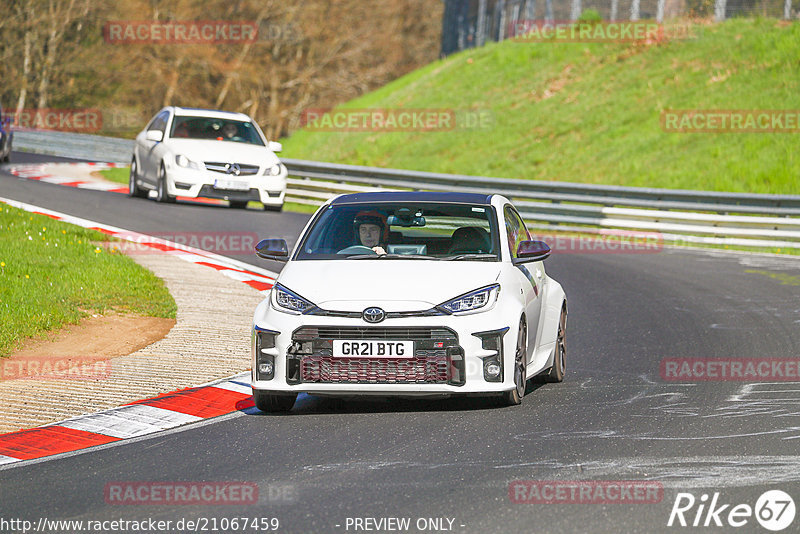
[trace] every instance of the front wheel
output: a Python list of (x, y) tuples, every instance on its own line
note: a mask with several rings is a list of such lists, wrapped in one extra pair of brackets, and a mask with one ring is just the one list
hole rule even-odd
[(283, 208), (283, 204), (279, 205), (268, 205), (264, 204), (263, 207), (264, 211), (273, 212), (281, 212)]
[(163, 203), (175, 203), (175, 197), (170, 196), (167, 191), (166, 178), (166, 172), (163, 163), (160, 168), (157, 189), (156, 201)]
[(143, 198), (147, 197), (147, 192), (138, 187), (136, 182), (138, 178), (138, 173), (137, 164), (135, 158), (133, 158), (131, 163), (129, 181), (129, 196)]
[(247, 206), (248, 202), (246, 201), (229, 201), (229, 207), (235, 209), (245, 209)]
[(565, 306), (561, 312), (558, 329), (553, 365), (548, 373), (544, 377), (546, 382), (555, 383), (563, 381), (566, 368), (566, 333), (567, 311)]
[(297, 394), (276, 394), (253, 390), (253, 396), (256, 407), (261, 411), (268, 413), (284, 413), (291, 410), (297, 398)]
[(520, 324), (518, 338), (516, 346), (514, 370), (514, 378), (515, 388), (503, 394), (503, 401), (506, 406), (520, 405), (525, 394), (527, 383), (526, 375), (527, 355), (527, 324), (524, 317)]

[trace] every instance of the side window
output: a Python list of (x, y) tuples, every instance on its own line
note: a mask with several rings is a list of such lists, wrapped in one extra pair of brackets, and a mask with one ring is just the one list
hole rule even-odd
[(157, 130), (165, 133), (167, 123), (169, 116), (169, 111), (163, 111), (156, 116), (153, 120), (148, 127), (148, 131)]
[(530, 240), (530, 235), (524, 223), (518, 213), (509, 205), (504, 208), (504, 216), (507, 235), (508, 243), (512, 258), (516, 258), (519, 245), (522, 241)]

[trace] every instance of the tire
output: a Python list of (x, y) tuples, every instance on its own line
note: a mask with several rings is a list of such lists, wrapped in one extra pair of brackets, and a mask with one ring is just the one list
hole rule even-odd
[(504, 405), (509, 406), (520, 405), (524, 396), (527, 385), (526, 375), (527, 355), (527, 324), (524, 318), (520, 321), (520, 325), (515, 354), (514, 377), (514, 382), (516, 386), (513, 390), (503, 393), (502, 399)]
[(146, 198), (148, 196), (147, 192), (137, 186), (136, 181), (137, 177), (138, 179), (137, 164), (135, 158), (133, 158), (131, 164), (129, 180), (129, 191), (128, 193), (130, 197)]
[(562, 309), (559, 321), (558, 331), (553, 365), (548, 373), (544, 377), (545, 382), (556, 383), (563, 381), (566, 368), (566, 330), (567, 314), (566, 305)]
[(282, 204), (278, 206), (272, 206), (264, 205), (263, 207), (264, 211), (271, 212), (281, 212), (283, 207), (283, 204)]
[(229, 207), (235, 209), (244, 209), (247, 207), (248, 201), (229, 201)]
[(253, 396), (256, 407), (261, 411), (267, 413), (284, 413), (291, 410), (297, 398), (297, 394), (273, 394), (266, 392), (253, 390)]
[(166, 187), (166, 172), (163, 163), (160, 168), (157, 186), (157, 190), (156, 201), (163, 203), (174, 203), (176, 199), (168, 194)]

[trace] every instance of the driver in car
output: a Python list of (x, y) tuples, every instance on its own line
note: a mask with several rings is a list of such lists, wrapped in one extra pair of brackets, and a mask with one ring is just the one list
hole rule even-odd
[(354, 220), (354, 228), (357, 242), (364, 246), (369, 248), (379, 255), (385, 255), (386, 253), (384, 246), (388, 240), (388, 226), (386, 217), (382, 214), (376, 211), (362, 211), (357, 214)]

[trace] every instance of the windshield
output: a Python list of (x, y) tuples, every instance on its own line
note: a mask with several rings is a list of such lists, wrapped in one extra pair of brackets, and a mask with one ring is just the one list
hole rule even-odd
[(320, 259), (419, 259), (477, 261), (499, 261), (498, 254), (499, 248), (493, 208), (483, 205), (436, 203), (378, 203), (330, 206), (319, 215), (307, 233), (295, 257), (297, 260)]
[(265, 146), (253, 123), (249, 122), (207, 117), (187, 116), (175, 116), (170, 133), (170, 138), (226, 141)]

